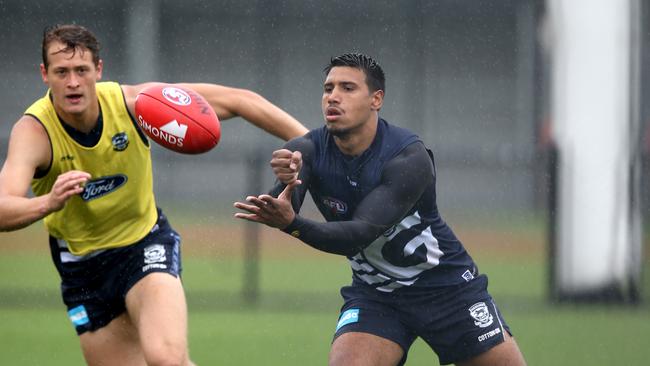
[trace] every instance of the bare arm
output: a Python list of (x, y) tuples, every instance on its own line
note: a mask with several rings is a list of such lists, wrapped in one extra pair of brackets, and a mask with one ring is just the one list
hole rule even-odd
[[(275, 136), (285, 140), (304, 135), (308, 130), (293, 117), (258, 94), (249, 90), (204, 83), (182, 83), (178, 86), (190, 88), (203, 96), (212, 106), (220, 120), (224, 120), (234, 117), (239, 116), (256, 126)], [(135, 116), (135, 98), (141, 90), (157, 83), (147, 83), (136, 85), (122, 85), (127, 105), (131, 113)]]
[(83, 183), (90, 177), (87, 173), (76, 171), (70, 171), (59, 176), (50, 193), (32, 198), (27, 198), (31, 180), (37, 170), (43, 170), (49, 168), (51, 157), (51, 147), (49, 139), (45, 130), (33, 117), (23, 116), (13, 127), (10, 137), (7, 157), (0, 173), (0, 231), (11, 231), (25, 227), (55, 211), (62, 209), (67, 199), (73, 195), (81, 193)]

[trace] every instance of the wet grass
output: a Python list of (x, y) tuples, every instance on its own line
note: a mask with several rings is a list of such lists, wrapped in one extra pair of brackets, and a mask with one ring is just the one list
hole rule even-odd
[[(190, 315), (190, 342), (192, 358), (200, 365), (310, 365), (325, 364), (340, 304), (338, 288), (349, 281), (350, 276), (345, 261), (332, 256), (264, 259), (259, 263), (259, 292), (256, 301), (250, 301), (243, 293), (243, 261), (235, 257), (216, 258), (189, 256), (184, 259), (184, 277)], [(512, 329), (530, 365), (645, 365), (650, 357), (647, 341), (650, 337), (650, 307), (646, 301), (638, 306), (590, 305), (552, 305), (545, 298), (545, 267), (541, 259), (504, 258), (498, 259), (476, 258), (490, 278), (490, 289)], [(66, 315), (58, 293), (58, 278), (47, 255), (12, 253), (0, 253), (0, 340), (3, 364), (22, 365), (73, 365), (83, 363), (76, 337)], [(424, 343), (418, 340), (412, 348), (407, 365), (436, 365), (436, 358)]]

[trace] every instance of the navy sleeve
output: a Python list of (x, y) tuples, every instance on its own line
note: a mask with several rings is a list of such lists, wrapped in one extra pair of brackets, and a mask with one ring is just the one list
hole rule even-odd
[(402, 152), (385, 164), (382, 174), (382, 183), (369, 193), (358, 206), (350, 221), (339, 221), (322, 223), (307, 219), (297, 215), (293, 222), (283, 230), (311, 246), (319, 250), (335, 254), (350, 256), (355, 254), (369, 245), (378, 237), (393, 225), (399, 222), (415, 205), (422, 194), (429, 185), (434, 184), (434, 172), (433, 163), (424, 145), (420, 142), (416, 142), (405, 148)]

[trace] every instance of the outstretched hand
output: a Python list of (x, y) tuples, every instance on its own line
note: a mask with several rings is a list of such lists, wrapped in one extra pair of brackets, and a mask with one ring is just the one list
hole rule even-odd
[(302, 155), (300, 151), (295, 151), (293, 152), (287, 149), (281, 149), (273, 152), (270, 164), (278, 180), (284, 184), (290, 184), (294, 182), (298, 179), (299, 172), (302, 167)]
[(265, 194), (257, 196), (248, 196), (245, 202), (235, 202), (233, 206), (248, 213), (235, 213), (234, 217), (264, 224), (276, 228), (283, 229), (290, 225), (295, 217), (295, 213), (291, 204), (291, 197), (293, 190), (297, 185), (301, 184), (301, 180), (295, 180), (287, 185), (277, 198), (272, 197), (271, 195)]

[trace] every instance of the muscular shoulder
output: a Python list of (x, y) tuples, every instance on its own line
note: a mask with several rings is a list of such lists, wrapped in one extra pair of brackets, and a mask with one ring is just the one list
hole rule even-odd
[(137, 85), (136, 86), (132, 85), (125, 85), (123, 83), (120, 87), (124, 96), (125, 103), (128, 109), (132, 115), (135, 115), (135, 100), (137, 95), (142, 89), (142, 87)]
[(381, 175), (386, 179), (405, 181), (412, 180), (419, 182), (429, 183), (434, 178), (434, 167), (431, 155), (422, 142), (417, 141), (408, 145), (399, 153), (385, 164)]
[(7, 160), (20, 159), (30, 166), (36, 169), (44, 169), (49, 166), (51, 157), (51, 144), (45, 127), (34, 117), (30, 115), (23, 115), (13, 126), (10, 137)]
[(33, 115), (23, 115), (14, 125), (11, 132), (11, 140), (14, 141), (24, 140), (39, 143), (44, 142), (49, 143), (48, 136), (45, 128)]

